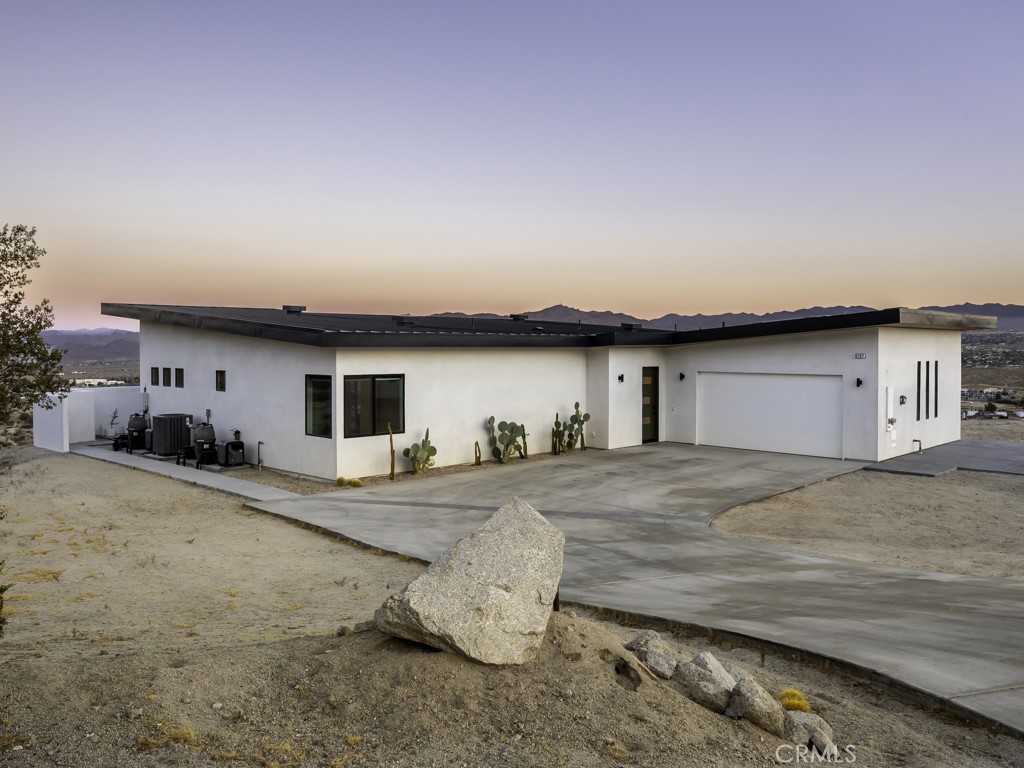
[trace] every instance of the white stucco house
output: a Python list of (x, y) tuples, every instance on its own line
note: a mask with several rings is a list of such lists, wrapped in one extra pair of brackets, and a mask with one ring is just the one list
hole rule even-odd
[(587, 447), (610, 449), (666, 441), (873, 461), (960, 439), (960, 337), (963, 330), (995, 327), (995, 318), (897, 308), (860, 313), (678, 332), (627, 325), (620, 327), (534, 321), (523, 315), (500, 319), (319, 314), (296, 307), (277, 309), (171, 306), (103, 303), (103, 314), (141, 321), (141, 377), (151, 414), (186, 413), (211, 422), (221, 436), (240, 429), (250, 463), (258, 441), (265, 466), (322, 478), (368, 476), (389, 470), (388, 423), (392, 424), (398, 453), (429, 430), (439, 465), (472, 462), (477, 440), (488, 459), (486, 417), (525, 424), (531, 452), (548, 451), (555, 412), (564, 417), (578, 400), (591, 415), (586, 434)]

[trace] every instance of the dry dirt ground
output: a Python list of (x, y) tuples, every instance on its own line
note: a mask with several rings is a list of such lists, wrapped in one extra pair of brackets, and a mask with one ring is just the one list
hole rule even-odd
[[(858, 560), (976, 576), (1024, 580), (1024, 476), (965, 471), (958, 471), (932, 478), (860, 471), (735, 508), (716, 517), (712, 524), (717, 530), (746, 538), (772, 542), (809, 551)], [(1019, 433), (1020, 424), (990, 421), (966, 422), (963, 437), (1010, 440)]]
[(1001, 441), (1024, 442), (1024, 419), (966, 419), (961, 422), (961, 435), (963, 439), (992, 440)]
[[(0, 766), (414, 766), (667, 766), (773, 765), (779, 741), (747, 723), (712, 714), (684, 698), (672, 685), (649, 677), (622, 645), (635, 631), (590, 617), (555, 614), (537, 660), (520, 667), (490, 668), (374, 632), (335, 637), (339, 623), (369, 619), (378, 605), (421, 571), (421, 565), (364, 551), (243, 508), (236, 498), (114, 465), (20, 447), (0, 453), (0, 500), (8, 515), (0, 525), (0, 558), (6, 559), (7, 625), (0, 649)], [(858, 764), (876, 766), (1024, 766), (1023, 741), (925, 713), (854, 680), (751, 649), (716, 645), (712, 652), (751, 671), (773, 690), (792, 685), (804, 691), (814, 709), (834, 725), (838, 744), (854, 746)], [(683, 660), (709, 647), (707, 638), (671, 638)]]

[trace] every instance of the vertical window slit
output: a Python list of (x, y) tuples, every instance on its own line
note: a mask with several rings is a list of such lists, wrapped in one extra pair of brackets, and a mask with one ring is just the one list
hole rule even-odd
[(921, 421), (921, 369), (922, 365), (920, 360), (917, 363), (917, 384), (916, 407), (916, 420)]

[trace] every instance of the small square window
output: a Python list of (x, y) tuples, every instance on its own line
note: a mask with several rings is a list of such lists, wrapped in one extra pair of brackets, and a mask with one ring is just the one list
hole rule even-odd
[(165, 366), (162, 370), (162, 385), (165, 387), (169, 387), (172, 385), (171, 378), (171, 368)]
[(151, 367), (151, 386), (160, 386), (160, 372), (159, 367)]
[(215, 375), (215, 391), (222, 392), (226, 391), (226, 370), (216, 370)]
[(176, 388), (184, 388), (184, 370), (181, 368), (176, 368), (175, 371), (175, 384), (174, 384)]

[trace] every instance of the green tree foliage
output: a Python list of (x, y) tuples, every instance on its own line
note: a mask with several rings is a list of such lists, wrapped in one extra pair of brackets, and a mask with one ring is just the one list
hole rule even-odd
[(26, 273), (37, 266), (46, 251), (36, 245), (35, 238), (36, 229), (20, 225), (4, 225), (0, 233), (0, 421), (7, 421), (15, 411), (36, 404), (46, 408), (53, 407), (46, 393), (67, 394), (70, 384), (61, 374), (62, 350), (51, 347), (43, 340), (41, 333), (53, 325), (53, 309), (45, 298), (36, 306), (26, 305), (24, 287), (30, 283)]

